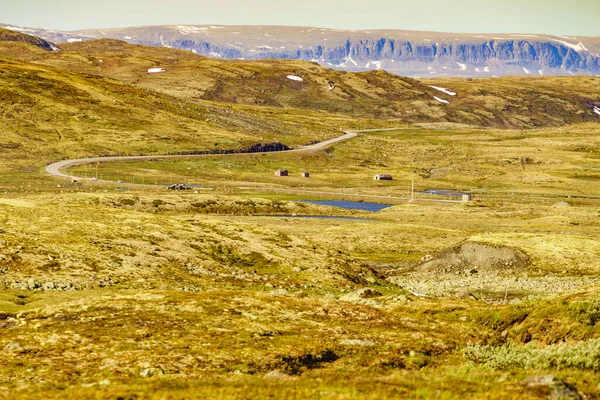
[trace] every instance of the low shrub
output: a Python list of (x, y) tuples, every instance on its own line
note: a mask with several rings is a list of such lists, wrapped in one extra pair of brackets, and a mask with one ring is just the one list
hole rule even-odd
[(596, 371), (600, 371), (600, 340), (595, 339), (569, 346), (564, 344), (551, 345), (544, 348), (537, 348), (532, 344), (521, 346), (509, 342), (500, 346), (482, 345), (470, 345), (463, 350), (464, 356), (470, 360), (498, 370), (521, 369), (565, 369), (572, 368)]

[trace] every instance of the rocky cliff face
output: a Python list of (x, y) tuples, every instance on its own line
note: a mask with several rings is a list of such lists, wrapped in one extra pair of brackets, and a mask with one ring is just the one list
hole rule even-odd
[(402, 75), (422, 77), (451, 76), (553, 75), (600, 75), (600, 37), (581, 38), (541, 35), (477, 35), (389, 30), (367, 31), (345, 31), (315, 28), (259, 26), (160, 26), (150, 27), (64, 32), (36, 30), (27, 28), (17, 28), (56, 42), (87, 40), (106, 37), (124, 40), (130, 43), (186, 49), (205, 56), (229, 59), (255, 59), (276, 58), (315, 61), (322, 65), (338, 69), (353, 71), (382, 69)]

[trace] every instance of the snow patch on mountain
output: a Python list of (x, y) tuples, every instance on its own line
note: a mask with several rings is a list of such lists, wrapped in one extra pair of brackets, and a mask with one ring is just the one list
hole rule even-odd
[(556, 39), (551, 39), (554, 41), (563, 44), (563, 45), (572, 49), (578, 52), (588, 51), (586, 50), (588, 50), (581, 41), (577, 44), (574, 44), (564, 41)]
[(348, 63), (351, 62), (356, 68), (358, 65), (358, 63), (354, 60), (352, 58), (351, 54), (347, 54), (349, 55), (346, 57), (344, 62), (336, 66), (346, 68), (348, 67)]
[(462, 64), (462, 63), (457, 62), (455, 63), (459, 66), (462, 71), (466, 71), (467, 69), (467, 68), (466, 64)]
[(456, 93), (449, 90), (445, 88), (436, 86), (429, 86), (432, 88), (439, 91), (449, 95), (452, 96), (456, 96)]
[(445, 104), (449, 104), (449, 101), (442, 99), (436, 96), (433, 96), (434, 99), (439, 102)]
[(303, 78), (293, 75), (288, 75), (287, 78), (294, 81), (303, 81)]
[(594, 106), (593, 109), (594, 113), (598, 114), (599, 116), (600, 114), (600, 106)]
[(147, 70), (147, 73), (152, 74), (156, 73), (160, 73), (165, 72), (165, 70), (161, 68), (151, 68)]
[(188, 34), (195, 33), (199, 31), (205, 31), (209, 29), (210, 28), (204, 27), (200, 27), (184, 25), (179, 25), (175, 27), (174, 28), (178, 30), (182, 33), (184, 34)]
[(5, 29), (6, 29), (19, 32), (32, 32), (32, 33), (36, 32), (35, 30), (31, 29), (18, 27), (10, 26), (6, 26)]
[(369, 60), (367, 64), (366, 63), (365, 68), (373, 68), (373, 66), (377, 69), (381, 69), (382, 67), (382, 61), (375, 61)]
[(572, 37), (557, 35), (555, 36), (565, 39), (575, 40), (577, 38)]
[(162, 47), (168, 48), (172, 48), (171, 47), (163, 38), (163, 36), (160, 36), (160, 40)]
[(530, 72), (527, 68), (523, 67), (522, 66), (523, 71), (527, 74), (530, 74)]
[(70, 38), (66, 41), (68, 41), (68, 43), (73, 43), (80, 42), (84, 41), (80, 38)]

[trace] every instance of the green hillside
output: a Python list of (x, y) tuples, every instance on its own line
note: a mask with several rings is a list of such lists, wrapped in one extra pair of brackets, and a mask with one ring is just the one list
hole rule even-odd
[[(347, 73), (324, 68), (313, 63), (281, 60), (247, 61), (240, 60), (226, 61), (201, 57), (181, 50), (133, 45), (110, 39), (63, 44), (64, 51), (42, 54), (11, 53), (13, 57), (60, 68), (118, 79), (135, 85), (194, 101), (208, 100), (232, 104), (323, 111), (355, 117), (400, 120), (408, 123), (429, 122), (450, 122), (502, 128), (529, 128), (598, 121), (598, 115), (593, 113), (591, 105), (599, 101), (600, 79), (593, 77), (547, 77), (529, 78), (519, 77), (476, 79), (444, 79), (418, 80), (400, 77), (381, 71), (358, 73)], [(455, 92), (453, 97), (430, 86), (442, 87)], [(149, 68), (163, 68), (165, 73), (147, 74)], [(288, 79), (288, 75), (301, 77), (302, 81)]]
[[(298, 60), (222, 61), (174, 49), (136, 46), (111, 39), (68, 44), (50, 52), (19, 35), (24, 41), (0, 41), (0, 399), (360, 399), (600, 399), (600, 260), (600, 184), (600, 122), (592, 107), (600, 102), (599, 77), (410, 80), (383, 72), (343, 73)], [(340, 131), (370, 128), (397, 128), (364, 132), (328, 147), (286, 153), (214, 154), (113, 163), (87, 161), (66, 171), (84, 179), (62, 179), (46, 174), (45, 166), (58, 160), (107, 155), (154, 155), (241, 148), (258, 143), (279, 142), (296, 148), (342, 135)], [(388, 207), (376, 212), (312, 203), (307, 200), (352, 200), (355, 207), (381, 203)], [(173, 183), (191, 184), (178, 193), (164, 187)], [(373, 180), (375, 174), (393, 174), (393, 181)], [(426, 193), (427, 189), (457, 191), (446, 195)], [(278, 168), (289, 169), (289, 176), (275, 176)], [(467, 190), (474, 198), (458, 201)]]

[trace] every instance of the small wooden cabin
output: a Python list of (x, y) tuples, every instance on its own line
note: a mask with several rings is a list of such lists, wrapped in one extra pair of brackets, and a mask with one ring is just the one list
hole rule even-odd
[(275, 171), (275, 176), (288, 176), (289, 174), (287, 170), (285, 169), (277, 169), (279, 170)]
[(301, 176), (305, 178), (309, 178), (310, 177), (310, 173), (308, 172), (305, 172), (301, 173)]
[(374, 180), (393, 180), (393, 177), (391, 175), (387, 174), (378, 174), (374, 176)]

